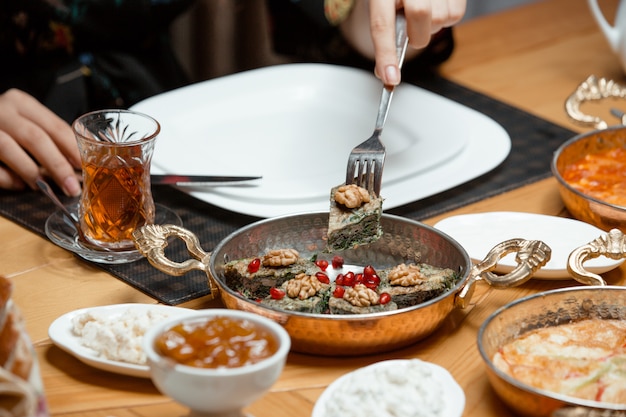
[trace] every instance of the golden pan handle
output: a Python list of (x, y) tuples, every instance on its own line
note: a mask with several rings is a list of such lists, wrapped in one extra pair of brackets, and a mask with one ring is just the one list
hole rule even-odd
[[(500, 243), (493, 247), (481, 262), (473, 266), (471, 271), (469, 280), (458, 294), (454, 304), (458, 307), (465, 308), (471, 299), (475, 282), (482, 279), (495, 288), (507, 288), (523, 284), (527, 281), (543, 266), (551, 259), (551, 248), (542, 241), (536, 240), (528, 240), (519, 238), (515, 238)], [(492, 272), (495, 268), (499, 260), (508, 254), (516, 252), (516, 258), (517, 266), (510, 272), (504, 275), (497, 275)]]
[[(181, 276), (192, 270), (200, 270), (205, 272), (210, 278), (208, 271), (209, 260), (212, 253), (203, 250), (196, 235), (190, 231), (182, 227), (174, 225), (164, 225), (150, 224), (141, 227), (133, 232), (133, 237), (135, 241), (135, 245), (140, 253), (147, 258), (151, 265), (161, 271), (173, 276)], [(195, 259), (189, 259), (182, 262), (176, 262), (169, 259), (165, 253), (165, 249), (168, 245), (168, 238), (175, 237), (184, 241), (188, 251)], [(212, 299), (216, 298), (219, 290), (213, 279), (209, 278), (209, 285)]]
[[(609, 126), (602, 118), (584, 113), (581, 108), (584, 103), (598, 101), (605, 99), (621, 99), (626, 98), (626, 88), (612, 80), (605, 79), (590, 75), (586, 80), (582, 82), (570, 96), (565, 100), (565, 109), (568, 116), (576, 123), (583, 126), (594, 128), (598, 130), (605, 129)], [(621, 124), (626, 124), (626, 116), (621, 118)]]
[(583, 265), (586, 261), (600, 256), (604, 256), (611, 259), (618, 260), (626, 257), (626, 237), (623, 232), (617, 229), (612, 229), (609, 233), (605, 234), (586, 244), (577, 248), (569, 255), (567, 266), (568, 271), (573, 278), (582, 283), (592, 285), (606, 285), (605, 280), (600, 276), (585, 269)]

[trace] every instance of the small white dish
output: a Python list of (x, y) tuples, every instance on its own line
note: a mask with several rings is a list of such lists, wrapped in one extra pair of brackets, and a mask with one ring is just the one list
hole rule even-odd
[(121, 317), (123, 313), (129, 309), (135, 309), (139, 312), (146, 311), (152, 311), (164, 314), (169, 318), (180, 315), (192, 313), (194, 311), (185, 308), (155, 304), (128, 303), (96, 307), (85, 308), (66, 313), (53, 321), (48, 330), (49, 337), (55, 345), (75, 357), (82, 362), (95, 368), (115, 373), (142, 378), (150, 378), (150, 372), (148, 364), (140, 365), (111, 360), (101, 357), (93, 350), (82, 345), (79, 337), (74, 334), (72, 319), (87, 312), (94, 312), (106, 315), (111, 318)]
[[(61, 247), (72, 252), (85, 259), (93, 262), (109, 264), (119, 264), (133, 262), (142, 258), (143, 256), (138, 250), (134, 249), (119, 251), (96, 250), (82, 245), (80, 241), (74, 224), (70, 222), (60, 210), (57, 210), (48, 218), (45, 224), (45, 233), (52, 242)], [(182, 226), (182, 221), (178, 215), (163, 205), (155, 204), (156, 209), (155, 216), (155, 224), (172, 224)], [(68, 206), (69, 211), (73, 214), (78, 213), (78, 203)]]
[[(322, 64), (286, 64), (257, 69), (202, 82), (154, 96), (134, 105), (133, 109), (154, 116), (163, 127), (154, 150), (152, 173), (168, 173), (236, 175), (263, 175), (254, 186), (226, 186), (202, 189), (182, 189), (199, 199), (229, 210), (258, 217), (271, 217), (302, 212), (328, 210), (330, 189), (344, 182), (347, 159), (351, 149), (371, 135), (381, 91), (380, 81), (370, 72), (341, 66)], [(511, 148), (510, 137), (500, 125), (482, 113), (439, 95), (410, 84), (402, 84), (396, 90), (383, 135), (387, 153), (382, 189), (386, 209), (412, 202), (456, 186), (491, 170), (505, 159)]]
[[(447, 370), (438, 365), (417, 359), (399, 359), (378, 362), (346, 374), (336, 380), (327, 387), (317, 401), (312, 412), (312, 417), (335, 417), (339, 415), (349, 417), (366, 415), (381, 415), (375, 407), (385, 407), (387, 401), (389, 406), (399, 406), (395, 413), (387, 412), (383, 415), (399, 415), (408, 416), (428, 414), (427, 408), (438, 408), (437, 417), (461, 417), (465, 407), (465, 395), (463, 390)], [(392, 375), (391, 387), (383, 387), (383, 383), (387, 384), (389, 379), (386, 375)], [(416, 412), (417, 407), (422, 413)]]
[[(143, 347), (150, 367), (152, 380), (159, 391), (183, 405), (190, 408), (190, 417), (246, 417), (242, 410), (269, 391), (281, 375), (291, 346), (291, 339), (284, 327), (275, 321), (255, 313), (239, 310), (218, 308), (199, 310), (190, 315), (172, 318), (150, 328), (143, 339)], [(197, 334), (198, 330), (215, 321), (218, 317), (229, 320), (234, 327), (238, 321), (243, 340), (255, 342), (250, 344), (231, 339), (226, 342), (222, 337), (235, 330), (226, 328), (221, 331), (212, 326), (214, 332), (208, 331), (204, 335), (207, 343), (204, 349), (199, 349), (191, 355), (199, 362), (221, 356), (219, 346), (231, 345), (227, 348), (233, 356), (229, 359), (236, 359), (241, 353), (250, 354), (249, 359), (265, 350), (264, 346), (276, 348), (273, 352), (259, 360), (237, 366), (198, 367), (180, 363), (168, 355), (164, 355), (155, 344), (161, 335), (180, 325), (194, 329), (191, 344), (203, 341), (203, 336)], [(260, 342), (263, 338), (268, 345)]]
[[(433, 226), (452, 237), (467, 251), (471, 259), (475, 262), (481, 261), (494, 246), (503, 241), (516, 238), (522, 238), (532, 240), (541, 240), (551, 248), (552, 252), (550, 261), (535, 273), (535, 277), (547, 279), (571, 279), (567, 269), (567, 263), (569, 255), (573, 250), (605, 234), (603, 230), (589, 224), (576, 220), (554, 216), (516, 212), (487, 212), (454, 216), (445, 218)], [(600, 257), (585, 262), (585, 268), (591, 272), (598, 274), (610, 271), (623, 263), (624, 259), (616, 260)], [(497, 264), (495, 272), (507, 273), (513, 270), (516, 265), (515, 254), (509, 254), (502, 258)]]

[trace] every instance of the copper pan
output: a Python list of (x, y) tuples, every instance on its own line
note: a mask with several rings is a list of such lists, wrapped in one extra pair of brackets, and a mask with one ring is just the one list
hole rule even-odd
[[(348, 264), (364, 266), (370, 264), (377, 268), (391, 267), (403, 262), (421, 262), (458, 271), (458, 280), (452, 288), (438, 297), (427, 302), (399, 310), (359, 315), (332, 315), (289, 312), (272, 309), (246, 298), (229, 286), (222, 273), (224, 264), (231, 260), (262, 255), (270, 249), (295, 248), (304, 257), (319, 256), (331, 259), (333, 254), (325, 254), (328, 212), (319, 212), (284, 216), (262, 220), (239, 229), (221, 241), (210, 254), (205, 252), (194, 234), (183, 228), (170, 225), (148, 225), (135, 232), (135, 242), (140, 252), (158, 269), (176, 277), (195, 269), (205, 271), (213, 297), (219, 297), (227, 308), (249, 311), (271, 318), (284, 326), (292, 338), (292, 350), (304, 353), (335, 356), (349, 356), (376, 353), (407, 346), (427, 336), (434, 331), (454, 308), (464, 308), (470, 300), (476, 281), (483, 280), (496, 287), (507, 287), (521, 284), (530, 278), (534, 272), (549, 260), (551, 250), (543, 242), (512, 239), (497, 245), (479, 265), (473, 265), (466, 251), (451, 237), (427, 225), (405, 218), (384, 214), (381, 220), (384, 235), (378, 242), (340, 253)], [(184, 240), (193, 259), (175, 263), (165, 255), (165, 248), (171, 235)], [(491, 273), (500, 258), (511, 252), (517, 252), (518, 266), (507, 275), (497, 276)]]
[(585, 400), (537, 389), (521, 382), (507, 375), (496, 368), (491, 360), (500, 347), (530, 330), (567, 323), (587, 318), (612, 319), (626, 320), (626, 288), (613, 286), (585, 286), (561, 289), (544, 292), (513, 301), (494, 312), (480, 327), (478, 337), (478, 347), (481, 355), (487, 366), (487, 374), (491, 384), (498, 395), (516, 414), (532, 417), (626, 417), (626, 404), (614, 404)]

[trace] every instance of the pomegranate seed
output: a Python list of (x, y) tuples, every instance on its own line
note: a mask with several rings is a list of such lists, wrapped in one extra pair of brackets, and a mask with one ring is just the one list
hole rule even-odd
[(362, 283), (364, 282), (364, 275), (361, 273), (359, 273), (355, 275), (355, 284)]
[(337, 286), (333, 292), (333, 296), (336, 298), (343, 298), (345, 291), (345, 290), (343, 287)]
[(332, 266), (334, 269), (338, 269), (343, 267), (344, 263), (344, 258), (338, 255), (335, 255), (332, 259)]
[(383, 305), (389, 303), (391, 300), (391, 296), (387, 293), (381, 293), (379, 299), (380, 304)]
[(344, 277), (344, 285), (347, 286), (353, 287), (356, 283), (355, 277), (354, 274), (346, 274)]
[(315, 261), (315, 264), (323, 271), (325, 271), (327, 268), (329, 264), (330, 263), (326, 260), (320, 259), (322, 260), (319, 260)]
[(372, 275), (374, 276), (366, 277), (364, 278), (363, 283), (365, 285), (369, 288), (374, 289), (380, 284), (380, 278), (376, 275)]
[(335, 279), (336, 286), (337, 285), (344, 285), (344, 275), (339, 273)]
[(363, 271), (363, 274), (368, 277), (376, 274), (376, 272), (374, 268), (370, 265), (366, 265)]
[(285, 294), (285, 291), (275, 287), (271, 287), (273, 288), (270, 288), (270, 295), (272, 299), (280, 300), (280, 299), (284, 298)]
[(330, 283), (330, 280), (328, 276), (323, 272), (317, 272), (315, 275), (316, 277), (321, 283), (328, 284)]
[(261, 264), (261, 262), (260, 258), (255, 258), (248, 264), (247, 269), (249, 273), (253, 273), (257, 272), (260, 268)]

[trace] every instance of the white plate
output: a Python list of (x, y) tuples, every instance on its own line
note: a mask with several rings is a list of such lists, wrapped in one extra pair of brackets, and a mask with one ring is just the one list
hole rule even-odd
[[(602, 230), (589, 224), (576, 220), (553, 216), (514, 212), (489, 212), (454, 216), (441, 220), (434, 227), (446, 233), (456, 240), (468, 253), (473, 262), (480, 262), (494, 246), (503, 241), (515, 238), (522, 238), (532, 240), (541, 240), (552, 249), (551, 260), (534, 275), (538, 278), (557, 279), (564, 279), (571, 278), (567, 270), (567, 261), (570, 253), (575, 249), (607, 233)], [(603, 257), (599, 257), (585, 262), (585, 268), (593, 273), (600, 274), (618, 267), (624, 260), (613, 260)], [(516, 266), (514, 254), (510, 254), (500, 259), (495, 272), (508, 273)]]
[[(208, 189), (183, 189), (197, 198), (230, 210), (259, 217), (270, 217), (298, 212), (328, 210), (330, 189), (344, 182), (347, 160), (351, 149), (371, 135), (381, 92), (381, 83), (370, 72), (344, 67), (321, 64), (290, 64), (262, 68), (199, 83), (152, 97), (135, 105), (132, 109), (152, 115), (161, 123), (162, 130), (157, 141), (152, 164), (153, 173), (241, 175), (263, 175), (257, 186), (233, 186)], [(483, 114), (413, 85), (403, 84), (396, 89), (383, 136), (387, 151), (382, 192), (387, 210), (444, 191), (489, 171), (501, 163), (510, 151), (510, 138), (501, 126)]]
[(72, 319), (86, 312), (97, 312), (109, 314), (111, 317), (120, 316), (130, 308), (135, 309), (140, 312), (145, 311), (154, 311), (166, 314), (170, 317), (182, 314), (187, 314), (194, 311), (184, 308), (154, 304), (148, 304), (130, 303), (80, 309), (65, 314), (55, 320), (50, 326), (48, 332), (50, 338), (55, 345), (74, 356), (84, 363), (99, 369), (121, 374), (138, 377), (149, 378), (150, 374), (148, 365), (141, 365), (109, 360), (101, 357), (93, 350), (82, 345), (79, 338), (73, 334), (73, 328)]
[[(312, 417), (336, 417), (326, 412), (327, 403), (349, 399), (350, 395), (340, 395), (337, 390), (344, 390), (360, 379), (365, 381), (368, 386), (364, 389), (359, 389), (363, 401), (368, 402), (368, 398), (385, 397), (384, 393), (376, 392), (376, 390), (383, 389), (373, 373), (385, 369), (390, 369), (399, 374), (411, 364), (430, 373), (429, 377), (415, 381), (411, 381), (417, 385), (422, 385), (421, 391), (428, 386), (434, 386), (438, 385), (441, 389), (440, 404), (443, 408), (438, 416), (443, 417), (461, 417), (465, 407), (465, 395), (463, 390), (446, 369), (438, 365), (416, 359), (400, 359), (383, 361), (361, 368), (344, 375), (336, 380), (327, 387), (317, 401), (312, 412)], [(391, 398), (399, 396), (392, 392), (386, 397)], [(408, 413), (399, 413), (399, 415), (409, 415), (410, 410), (404, 410)], [(351, 415), (362, 415), (353, 410)], [(385, 415), (392, 415), (392, 413), (385, 413)], [(414, 411), (410, 415), (416, 415)]]

